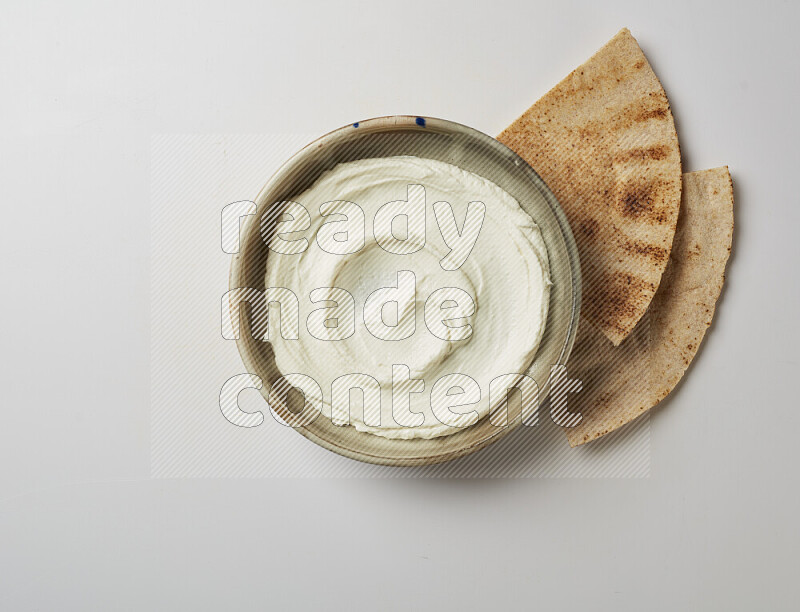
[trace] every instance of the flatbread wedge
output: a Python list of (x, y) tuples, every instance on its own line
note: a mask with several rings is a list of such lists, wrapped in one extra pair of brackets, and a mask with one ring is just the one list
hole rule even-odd
[(680, 203), (681, 167), (678, 139), (665, 92), (633, 36), (624, 28), (591, 58), (552, 89), (498, 136), (499, 140), (523, 157), (552, 189), (566, 213), (574, 232), (580, 255), (583, 283), (582, 314), (617, 346), (631, 332), (650, 304), (669, 258)]
[(596, 439), (623, 426), (660, 402), (675, 388), (695, 356), (712, 319), (725, 277), (725, 268), (731, 250), (734, 220), (732, 181), (727, 167), (683, 174), (683, 196), (676, 234), (668, 266), (648, 311), (631, 335), (617, 348), (597, 330), (583, 321), (568, 369), (570, 378), (581, 379), (584, 388), (571, 399), (571, 410), (582, 413), (582, 420), (577, 427), (566, 430), (569, 443), (573, 447)]

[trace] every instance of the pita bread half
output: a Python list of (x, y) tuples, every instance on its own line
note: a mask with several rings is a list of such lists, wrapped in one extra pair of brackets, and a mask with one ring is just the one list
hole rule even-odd
[(569, 367), (569, 376), (583, 381), (583, 390), (572, 398), (573, 407), (583, 415), (580, 425), (566, 431), (569, 442), (573, 447), (596, 439), (623, 426), (660, 402), (675, 388), (695, 356), (712, 319), (725, 277), (724, 272), (731, 249), (734, 219), (732, 182), (727, 167), (683, 174), (683, 195), (679, 221), (670, 259), (659, 288), (647, 313), (630, 336), (616, 348), (598, 331), (583, 321)]
[(527, 161), (550, 187), (567, 214), (579, 248), (583, 279), (582, 314), (617, 346), (631, 332), (650, 304), (669, 258), (680, 203), (681, 169), (679, 146), (670, 107), (662, 87), (634, 38), (625, 28), (588, 60), (563, 80), (500, 134), (497, 138)]

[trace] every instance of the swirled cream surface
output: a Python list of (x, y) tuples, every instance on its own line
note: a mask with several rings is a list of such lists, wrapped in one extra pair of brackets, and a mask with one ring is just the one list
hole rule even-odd
[[(513, 197), (492, 182), (442, 161), (406, 156), (344, 162), (325, 173), (306, 191), (276, 210), (277, 224), (270, 236), (266, 270), (267, 301), (281, 298), (280, 309), (270, 306), (269, 338), (281, 374), (303, 374), (318, 383), (303, 390), (335, 424), (390, 438), (431, 438), (455, 433), (485, 417), (498, 397), (489, 397), (492, 380), (508, 380), (526, 371), (537, 353), (547, 318), (550, 282), (547, 250), (538, 226)], [(289, 292), (296, 297), (297, 316), (292, 318)]]

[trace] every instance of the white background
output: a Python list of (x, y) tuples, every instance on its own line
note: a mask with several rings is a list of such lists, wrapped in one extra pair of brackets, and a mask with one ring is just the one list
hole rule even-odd
[[(791, 609), (799, 541), (797, 354), (798, 335), (798, 103), (799, 5), (788, 2), (590, 2), (579, 4), (493, 1), (484, 4), (233, 2), (212, 5), (130, 2), (124, 4), (5, 2), (0, 10), (0, 84), (3, 280), (0, 451), (0, 610), (191, 609), (598, 609)], [(149, 480), (149, 146), (152, 133), (320, 133), (368, 116), (407, 113), (444, 117), (495, 134), (625, 25), (637, 36), (673, 104), (686, 171), (728, 164), (734, 177), (737, 227), (728, 280), (713, 326), (689, 375), (652, 420), (651, 478), (644, 480)]]

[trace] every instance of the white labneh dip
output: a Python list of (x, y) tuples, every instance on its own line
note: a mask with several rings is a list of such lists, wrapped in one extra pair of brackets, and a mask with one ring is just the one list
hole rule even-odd
[[(409, 156), (403, 156), (345, 162), (324, 173), (310, 188), (289, 202), (276, 203), (277, 226), (268, 237), (270, 250), (266, 267), (266, 284), (269, 307), (269, 337), (280, 373), (306, 375), (318, 383), (322, 397), (310, 397), (333, 422), (388, 438), (431, 438), (455, 433), (485, 417), (505, 396), (505, 389), (530, 367), (541, 341), (547, 317), (550, 289), (548, 255), (539, 227), (512, 196), (489, 180), (444, 162)], [(503, 380), (502, 391), (490, 397), (490, 382)], [(291, 309), (300, 310), (292, 325)]]

